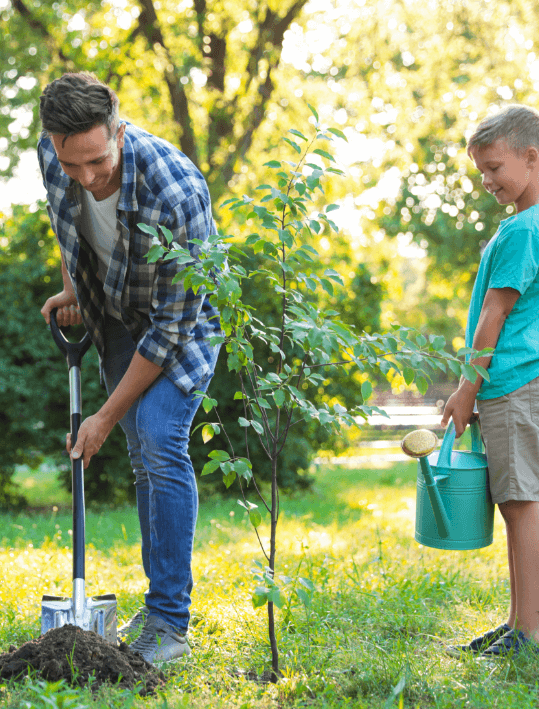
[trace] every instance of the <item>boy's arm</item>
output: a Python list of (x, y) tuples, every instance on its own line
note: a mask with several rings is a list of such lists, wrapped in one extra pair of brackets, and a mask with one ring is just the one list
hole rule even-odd
[[(512, 288), (489, 288), (486, 293), (474, 337), (472, 347), (478, 351), (488, 347), (495, 348), (502, 328), (505, 321), (520, 296), (520, 292)], [(464, 431), (472, 415), (476, 397), (483, 381), (482, 377), (478, 375), (474, 384), (462, 377), (458, 389), (448, 400), (444, 409), (441, 425), (445, 427), (452, 416), (455, 425), (456, 437), (460, 437)], [(474, 359), (472, 363), (483, 367), (487, 369), (490, 365), (491, 355)]]

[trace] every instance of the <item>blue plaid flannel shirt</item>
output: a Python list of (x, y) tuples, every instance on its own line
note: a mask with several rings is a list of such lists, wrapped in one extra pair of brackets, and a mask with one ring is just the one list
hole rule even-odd
[[(56, 234), (67, 269), (76, 293), (84, 323), (102, 359), (104, 352), (104, 290), (121, 314), (123, 323), (131, 333), (141, 355), (164, 369), (164, 373), (186, 394), (193, 392), (211, 377), (214, 347), (209, 344), (209, 337), (220, 333), (218, 313), (204, 293), (184, 289), (182, 282), (171, 284), (178, 267), (173, 260), (148, 263), (145, 257), (151, 245), (151, 237), (136, 227), (140, 223), (155, 227), (161, 225), (170, 229), (176, 242), (185, 247), (190, 240), (196, 238), (203, 240), (216, 233), (207, 186), (202, 175), (189, 159), (171, 144), (125, 121), (125, 140), (122, 152), (122, 181), (117, 211), (119, 238), (113, 251), (105, 282), (97, 279), (97, 257), (81, 233), (82, 187), (63, 172), (50, 139), (42, 136), (38, 144), (38, 157), (48, 200), (47, 206), (52, 227)], [(195, 258), (199, 249), (189, 242), (189, 250)]]

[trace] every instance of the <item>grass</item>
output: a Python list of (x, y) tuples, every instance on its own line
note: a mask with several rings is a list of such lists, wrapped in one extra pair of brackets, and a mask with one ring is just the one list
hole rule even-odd
[[(193, 593), (192, 658), (167, 672), (170, 679), (165, 693), (147, 700), (114, 688), (103, 690), (93, 699), (88, 692), (31, 680), (20, 686), (3, 686), (0, 691), (0, 705), (10, 709), (46, 707), (95, 708), (126, 707), (212, 709), (256, 709), (300, 707), (380, 709), (386, 707), (430, 708), (487, 707), (530, 709), (539, 705), (536, 659), (527, 656), (491, 668), (473, 660), (459, 662), (442, 654), (440, 642), (461, 641), (504, 620), (508, 599), (505, 564), (505, 540), (500, 517), (496, 518), (495, 543), (486, 549), (467, 552), (440, 551), (422, 547), (413, 540), (416, 464), (400, 463), (377, 469), (368, 463), (362, 468), (320, 466), (312, 490), (283, 497), (279, 534), (278, 570), (292, 578), (297, 574), (310, 579), (316, 588), (309, 606), (302, 605), (288, 587), (288, 604), (277, 613), (283, 680), (274, 686), (251, 681), (248, 674), (269, 668), (270, 656), (265, 627), (265, 609), (254, 610), (251, 603), (253, 561), (262, 559), (245, 512), (234, 500), (217, 497), (202, 500), (194, 556), (194, 574), (197, 584)], [(71, 593), (70, 514), (51, 507), (49, 512), (37, 515), (3, 515), (0, 519), (0, 562), (4, 574), (0, 591), (0, 651), (38, 636), (41, 593)], [(139, 559), (136, 511), (131, 508), (87, 514), (87, 593), (116, 592), (121, 620), (130, 616), (142, 601), (145, 583)]]

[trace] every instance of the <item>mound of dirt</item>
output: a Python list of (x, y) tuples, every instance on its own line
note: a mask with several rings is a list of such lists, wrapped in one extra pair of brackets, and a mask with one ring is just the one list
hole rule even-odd
[(32, 668), (40, 677), (52, 682), (63, 679), (73, 686), (85, 686), (90, 683), (93, 690), (106, 683), (129, 689), (140, 687), (140, 694), (144, 696), (152, 693), (159, 687), (164, 686), (164, 675), (143, 659), (141, 655), (133, 651), (123, 642), (116, 647), (94, 632), (85, 631), (73, 625), (66, 625), (60, 628), (52, 629), (38, 639), (27, 642), (19, 648), (10, 647), (8, 653), (0, 655), (0, 677), (4, 679), (23, 679)]

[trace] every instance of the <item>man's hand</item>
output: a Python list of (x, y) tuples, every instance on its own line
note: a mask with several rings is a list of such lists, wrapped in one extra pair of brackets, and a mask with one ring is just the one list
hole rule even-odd
[(40, 311), (46, 322), (50, 325), (50, 313), (54, 308), (58, 308), (56, 319), (59, 326), (62, 327), (81, 324), (82, 320), (76, 297), (73, 291), (64, 291), (48, 299)]
[(71, 451), (71, 434), (68, 433), (66, 437), (66, 449), (70, 454), (72, 459), (76, 459), (82, 456), (84, 468), (87, 468), (93, 455), (98, 452), (113, 428), (114, 424), (109, 420), (104, 417), (98, 413), (85, 419), (82, 423), (79, 430), (76, 444)]
[(472, 416), (475, 402), (476, 395), (475, 388), (465, 379), (459, 388), (451, 395), (446, 404), (441, 422), (441, 425), (445, 428), (452, 417), (455, 427), (456, 437), (459, 438), (464, 432)]

